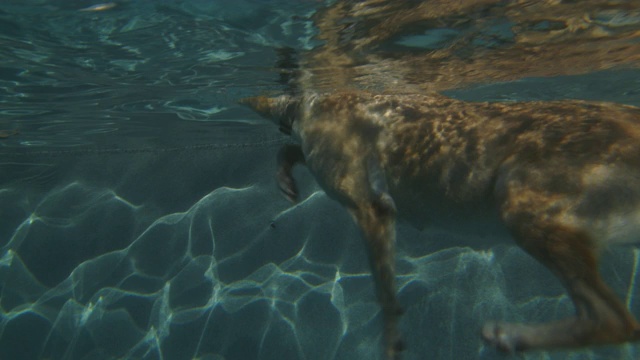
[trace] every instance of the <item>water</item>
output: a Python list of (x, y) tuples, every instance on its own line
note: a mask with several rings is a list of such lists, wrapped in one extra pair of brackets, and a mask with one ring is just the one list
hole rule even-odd
[(147, 141), (171, 140), (180, 143), (210, 142), (226, 131), (253, 131), (245, 124), (258, 123), (247, 111), (235, 105), (236, 100), (244, 95), (276, 88), (277, 71), (272, 68), (277, 58), (272, 48), (286, 46), (302, 49), (310, 46), (309, 14), (317, 4), (307, 2), (292, 4), (238, 1), (231, 6), (222, 2), (124, 1), (105, 11), (80, 11), (93, 3), (82, 1), (16, 1), (2, 4), (0, 25), (2, 40), (0, 79), (2, 129), (17, 129), (22, 136), (3, 140), (2, 147), (33, 146), (75, 147), (87, 145), (109, 146), (125, 140), (143, 144)]
[[(279, 196), (274, 180), (276, 151), (288, 140), (275, 127), (236, 103), (240, 97), (296, 91), (287, 78), (295, 72), (283, 64), (283, 49), (292, 49), (306, 72), (297, 85), (324, 90), (351, 88), (393, 92), (438, 91), (464, 100), (493, 101), (578, 99), (640, 105), (640, 40), (640, 9), (632, 2), (568, 1), (549, 12), (535, 6), (546, 2), (499, 2), (486, 0), (468, 8), (465, 1), (448, 2), (446, 12), (434, 1), (426, 11), (416, 2), (332, 2), (280, 0), (194, 1), (120, 1), (102, 4), (90, 1), (4, 0), (0, 7), (0, 359), (378, 359), (381, 327), (363, 248), (354, 225), (341, 207), (326, 197), (305, 168), (295, 168), (303, 202), (293, 207)], [(572, 306), (555, 279), (510, 243), (478, 249), (457, 246), (453, 235), (442, 231), (421, 232), (402, 223), (399, 230), (400, 301), (407, 310), (401, 325), (408, 347), (406, 359), (499, 359), (503, 356), (482, 344), (478, 331), (485, 320), (539, 321), (569, 315)], [(638, 250), (614, 249), (606, 252), (602, 272), (635, 314), (640, 314), (636, 283)], [(527, 353), (526, 359), (637, 359), (640, 347), (627, 345), (593, 350)]]

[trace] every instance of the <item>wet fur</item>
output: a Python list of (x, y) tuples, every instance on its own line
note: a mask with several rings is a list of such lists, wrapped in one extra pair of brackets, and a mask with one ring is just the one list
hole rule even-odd
[(300, 97), (252, 98), (244, 101), (258, 112), (291, 129), (300, 146), (291, 145), (280, 152), (278, 180), (283, 193), (294, 202), (298, 194), (290, 171), (294, 164), (305, 162), (327, 194), (344, 205), (360, 227), (366, 241), (379, 301), (383, 311), (386, 358), (398, 359), (403, 346), (396, 326), (401, 310), (395, 297), (395, 221), (397, 216), (415, 217), (437, 226), (461, 223), (460, 215), (471, 218), (494, 214), (518, 245), (551, 270), (566, 288), (576, 307), (576, 317), (547, 324), (529, 325), (492, 322), (485, 325), (481, 334), (489, 344), (508, 352), (552, 348), (567, 348), (601, 344), (614, 344), (638, 340), (640, 325), (602, 280), (597, 270), (599, 249), (613, 243), (634, 243), (640, 239), (640, 108), (615, 104), (574, 101), (508, 103), (476, 103), (459, 101), (438, 95), (378, 95), (361, 92), (309, 94)]

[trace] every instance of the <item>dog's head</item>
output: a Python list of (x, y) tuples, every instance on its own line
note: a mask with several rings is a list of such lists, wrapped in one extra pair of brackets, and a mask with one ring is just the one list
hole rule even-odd
[(244, 98), (239, 101), (240, 103), (249, 107), (262, 116), (276, 123), (279, 127), (280, 131), (288, 135), (291, 135), (294, 122), (299, 113), (298, 109), (300, 101), (297, 97), (286, 95), (282, 95), (277, 97), (269, 97), (261, 96)]

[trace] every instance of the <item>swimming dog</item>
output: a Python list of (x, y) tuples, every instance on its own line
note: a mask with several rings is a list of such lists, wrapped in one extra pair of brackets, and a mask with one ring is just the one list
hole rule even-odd
[(531, 325), (494, 322), (485, 324), (480, 334), (490, 344), (506, 352), (621, 343), (640, 339), (640, 325), (598, 274), (598, 252), (607, 245), (640, 241), (640, 108), (616, 104), (572, 101), (490, 103), (465, 102), (438, 95), (385, 95), (354, 91), (323, 94), (319, 93), (248, 98), (241, 101), (291, 134), (300, 144), (283, 146), (278, 156), (278, 184), (284, 195), (294, 202), (299, 195), (291, 171), (295, 164), (305, 163), (326, 193), (346, 207), (363, 233), (369, 254), (371, 268), (383, 317), (386, 359), (399, 359), (403, 347), (397, 327), (401, 309), (396, 299), (394, 262), (396, 217), (421, 207), (429, 221), (438, 222), (444, 214), (466, 214), (458, 223), (473, 217), (473, 210), (490, 206), (518, 245), (552, 271), (565, 287), (576, 309), (575, 317), (545, 324)]

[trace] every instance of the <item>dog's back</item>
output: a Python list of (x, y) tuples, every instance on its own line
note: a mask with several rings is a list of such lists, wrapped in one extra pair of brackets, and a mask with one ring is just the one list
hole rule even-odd
[[(329, 159), (325, 154), (339, 152), (347, 158), (361, 159), (367, 152), (374, 152), (385, 172), (391, 194), (398, 204), (399, 213), (410, 217), (422, 210), (424, 219), (438, 226), (459, 215), (478, 207), (480, 212), (487, 212), (487, 204), (497, 206), (505, 217), (524, 210), (514, 204), (532, 204), (527, 211), (533, 216), (583, 228), (603, 242), (637, 242), (640, 201), (640, 109), (616, 104), (575, 101), (504, 103), (469, 103), (435, 95), (372, 95), (365, 93), (339, 93), (320, 96), (306, 109), (308, 119), (300, 118), (303, 142), (310, 152), (322, 154), (322, 165)], [(346, 168), (341, 170), (332, 159), (329, 166), (317, 166), (326, 184), (350, 183), (345, 178), (354, 178), (357, 174)]]

